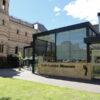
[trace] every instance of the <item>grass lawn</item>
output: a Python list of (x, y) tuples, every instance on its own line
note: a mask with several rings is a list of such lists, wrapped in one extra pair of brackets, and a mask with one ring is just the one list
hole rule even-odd
[(14, 79), (10, 78), (6, 78), (0, 77), (0, 100), (100, 100), (100, 94), (89, 92), (81, 91), (67, 88), (63, 88), (55, 86), (47, 85), (39, 83), (26, 81), (22, 80)]

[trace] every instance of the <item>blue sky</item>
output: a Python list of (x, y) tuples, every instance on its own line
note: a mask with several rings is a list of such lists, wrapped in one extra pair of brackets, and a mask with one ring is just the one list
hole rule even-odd
[[(100, 8), (99, 3), (100, 5), (100, 0), (10, 0), (10, 6), (9, 11), (10, 15), (23, 20), (28, 22), (33, 23), (38, 22), (44, 25), (45, 25), (46, 28), (50, 30), (51, 29), (53, 29), (70, 25), (87, 21), (89, 21), (94, 24), (98, 23), (97, 20), (97, 12), (99, 12)], [(91, 12), (92, 10), (92, 14)]]

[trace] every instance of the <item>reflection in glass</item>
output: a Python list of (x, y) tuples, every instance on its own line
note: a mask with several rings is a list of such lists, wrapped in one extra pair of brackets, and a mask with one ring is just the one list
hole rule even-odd
[(37, 38), (35, 46), (36, 50), (34, 51), (36, 52), (35, 56), (39, 63), (40, 62), (45, 62), (43, 61), (48, 62), (56, 61), (55, 60), (55, 34), (50, 34), (52, 35), (48, 35), (42, 36)]
[(80, 29), (74, 30), (63, 32), (57, 33), (57, 60), (60, 61), (71, 62), (82, 61), (86, 61), (87, 57), (86, 44), (84, 43), (84, 39), (86, 36), (86, 29), (84, 28), (85, 29)]

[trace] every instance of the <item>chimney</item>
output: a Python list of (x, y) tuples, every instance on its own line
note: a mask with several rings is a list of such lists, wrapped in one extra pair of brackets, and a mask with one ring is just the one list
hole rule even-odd
[(99, 25), (99, 34), (100, 32), (100, 13), (98, 13), (98, 17)]
[(34, 24), (34, 29), (38, 30), (39, 29), (38, 24)]

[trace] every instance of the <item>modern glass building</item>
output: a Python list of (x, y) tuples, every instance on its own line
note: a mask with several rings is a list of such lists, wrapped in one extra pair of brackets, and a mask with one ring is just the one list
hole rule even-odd
[(91, 59), (90, 54), (90, 43), (86, 43), (85, 44), (84, 39), (88, 37), (95, 36), (98, 34), (93, 27), (89, 22), (86, 22), (84, 23), (73, 25), (66, 27), (61, 28), (48, 31), (39, 33), (38, 34), (34, 34), (33, 37), (33, 59), (36, 60), (34, 59), (38, 59), (40, 58), (42, 62), (90, 62)]

